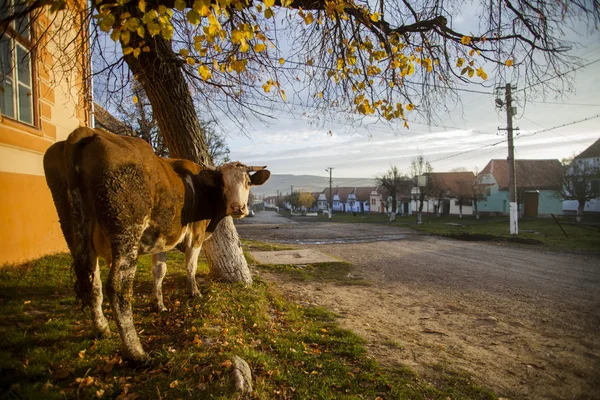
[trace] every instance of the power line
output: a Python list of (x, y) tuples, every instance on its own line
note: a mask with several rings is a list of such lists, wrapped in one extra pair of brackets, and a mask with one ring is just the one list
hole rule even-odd
[(529, 100), (530, 103), (549, 104), (561, 105), (570, 106), (585, 106), (596, 107), (600, 107), (600, 104), (594, 104), (574, 103), (567, 103), (555, 102), (541, 101), (537, 101)]
[(564, 127), (573, 125), (591, 120), (600, 117), (600, 114), (597, 114), (597, 115), (568, 123), (553, 127), (537, 131), (529, 134), (521, 135), (517, 138), (529, 137), (541, 133)]
[[(551, 129), (550, 129), (552, 132), (559, 136), (563, 137), (572, 141), (574, 141), (584, 144), (586, 143), (583, 142), (565, 135)], [(536, 125), (537, 125), (542, 128), (546, 129), (544, 126), (524, 116), (521, 118), (523, 118)]]

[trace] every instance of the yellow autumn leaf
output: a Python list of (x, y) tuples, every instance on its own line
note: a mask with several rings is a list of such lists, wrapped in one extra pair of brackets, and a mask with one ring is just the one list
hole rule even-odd
[(113, 29), (111, 33), (110, 32), (110, 37), (113, 41), (117, 42), (115, 41), (119, 40), (121, 33), (120, 29), (116, 28), (118, 29)]
[(186, 2), (183, 0), (175, 0), (174, 7), (179, 11), (183, 11), (186, 7)]
[(186, 18), (188, 22), (192, 25), (198, 25), (200, 22), (200, 15), (197, 11), (193, 10), (191, 10), (186, 13)]
[(141, 49), (138, 47), (133, 50), (133, 54), (135, 58), (138, 58), (141, 52)]
[(282, 7), (289, 7), (292, 3), (293, 0), (281, 0), (281, 3)]
[(138, 96), (133, 96), (133, 102), (134, 104), (138, 104), (139, 100)]
[(132, 32), (137, 30), (139, 28), (140, 24), (140, 20), (137, 18), (133, 17), (128, 19), (127, 20), (125, 24), (125, 28)]
[(406, 108), (408, 111), (412, 111), (414, 109), (414, 105), (412, 104), (408, 104), (407, 103)]
[(179, 50), (179, 54), (183, 56), (183, 57), (187, 57), (189, 53), (189, 50), (185, 48), (183, 48)]
[(460, 68), (464, 63), (464, 59), (462, 58), (458, 58), (456, 65), (456, 66)]
[(99, 26), (102, 31), (106, 33), (110, 32), (115, 21), (115, 18), (113, 14), (109, 14), (105, 16), (99, 21)]
[(191, 57), (187, 57), (186, 60), (187, 64), (190, 65), (195, 65), (195, 59)]
[(467, 73), (469, 77), (469, 78), (473, 77), (475, 71), (471, 68), (469, 67), (468, 71), (467, 72)]
[(304, 20), (306, 25), (310, 25), (314, 20), (314, 17), (312, 13), (308, 13), (305, 17)]
[(279, 60), (279, 64), (282, 65), (285, 63), (285, 59), (284, 58), (280, 58)]
[(138, 35), (139, 36), (143, 38), (145, 34), (145, 28), (143, 26), (139, 26), (136, 31)]
[(274, 6), (275, 2), (275, 0), (264, 0), (264, 5), (269, 8)]
[(461, 43), (464, 45), (466, 45), (470, 44), (471, 40), (471, 37), (467, 36), (463, 36), (461, 39)]
[(138, 7), (141, 12), (145, 12), (146, 8), (146, 1), (144, 0), (139, 0), (138, 5)]
[(514, 60), (510, 59), (506, 60), (505, 64), (507, 67), (511, 67), (513, 64)]
[(374, 12), (376, 13), (371, 14), (370, 19), (374, 22), (378, 22), (380, 18), (380, 16), (378, 12)]
[(263, 84), (262, 87), (265, 92), (268, 93), (270, 92), (272, 84), (272, 81), (270, 80), (266, 82), (268, 83)]
[(284, 102), (286, 101), (286, 97), (285, 92), (282, 88), (280, 91), (280, 93), (281, 97)]
[(205, 81), (211, 78), (212, 74), (210, 70), (207, 66), (203, 65), (198, 68), (198, 72), (203, 80)]
[(133, 48), (131, 47), (126, 47), (128, 48), (123, 48), (123, 53), (125, 56), (131, 54), (133, 52)]
[(254, 45), (254, 51), (258, 53), (259, 53), (266, 50), (266, 45), (261, 43)]

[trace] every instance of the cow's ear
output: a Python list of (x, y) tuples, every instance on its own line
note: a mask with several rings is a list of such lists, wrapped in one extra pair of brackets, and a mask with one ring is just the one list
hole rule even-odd
[(256, 186), (261, 185), (267, 181), (269, 179), (270, 175), (270, 171), (266, 170), (260, 170), (250, 176), (251, 181), (251, 185), (252, 185)]

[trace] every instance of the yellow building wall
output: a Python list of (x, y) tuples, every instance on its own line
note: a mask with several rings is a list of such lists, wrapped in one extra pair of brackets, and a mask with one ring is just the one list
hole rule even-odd
[[(0, 266), (9, 263), (17, 263), (52, 253), (68, 251), (60, 226), (50, 191), (46, 183), (43, 168), (43, 154), (56, 141), (63, 140), (77, 127), (89, 124), (89, 113), (80, 93), (82, 88), (81, 67), (68, 72), (71, 79), (65, 79), (65, 72), (57, 71), (53, 53), (56, 46), (49, 43), (38, 51), (34, 79), (37, 83), (34, 99), (37, 115), (34, 127), (0, 116)], [(49, 18), (41, 18), (39, 22), (42, 28), (50, 22)]]

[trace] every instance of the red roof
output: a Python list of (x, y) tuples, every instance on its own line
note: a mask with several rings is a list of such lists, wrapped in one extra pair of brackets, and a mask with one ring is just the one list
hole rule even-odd
[[(369, 201), (370, 196), (371, 192), (376, 188), (371, 186), (369, 187), (336, 187), (332, 189), (334, 196), (337, 194), (341, 203), (346, 203), (349, 195), (354, 193), (358, 201)], [(330, 197), (329, 192), (329, 188), (325, 188), (322, 192), (326, 197), (329, 201)]]
[(444, 188), (447, 194), (452, 197), (465, 196), (470, 196), (472, 193), (472, 187), (475, 181), (475, 176), (473, 172), (469, 171), (463, 172), (440, 172), (427, 174), (432, 180), (432, 182)]
[(575, 159), (589, 158), (593, 158), (600, 157), (600, 139), (598, 139), (591, 145), (574, 158), (577, 158)]
[[(517, 186), (519, 189), (542, 190), (559, 190), (561, 186), (560, 180), (563, 172), (562, 166), (558, 159), (548, 159), (544, 160), (515, 160)], [(491, 174), (498, 185), (500, 190), (508, 190), (509, 182), (508, 163), (506, 159), (492, 159), (479, 174)]]

